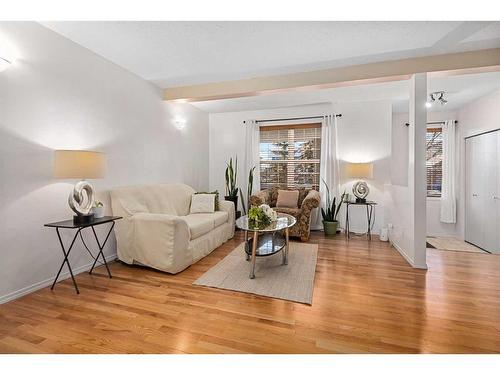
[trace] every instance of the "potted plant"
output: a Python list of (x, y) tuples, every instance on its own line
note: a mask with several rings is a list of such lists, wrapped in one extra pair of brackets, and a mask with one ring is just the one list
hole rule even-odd
[(248, 215), (248, 219), (252, 227), (257, 228), (262, 228), (268, 225), (272, 222), (277, 220), (277, 212), (273, 210), (268, 204), (263, 204), (259, 206), (253, 206), (249, 208)]
[(94, 218), (102, 218), (104, 215), (104, 206), (102, 202), (95, 200), (92, 209), (92, 213), (94, 214)]
[(327, 195), (326, 210), (322, 207), (321, 210), (323, 221), (324, 233), (327, 235), (336, 235), (338, 227), (338, 222), (337, 218), (342, 204), (345, 200), (346, 192), (343, 193), (337, 206), (336, 196), (330, 201), (330, 191), (329, 187), (323, 179), (323, 181), (327, 190)]
[(241, 202), (244, 214), (247, 214), (247, 205), (249, 210), (250, 210), (250, 198), (252, 194), (253, 188), (253, 184), (254, 176), (255, 166), (250, 169), (248, 177), (247, 193), (246, 197), (243, 197), (243, 193), (241, 189), (239, 189), (240, 199), (241, 197)]
[(233, 202), (235, 207), (235, 211), (237, 211), (238, 201), (238, 193), (239, 189), (236, 187), (237, 171), (238, 163), (236, 156), (234, 166), (233, 164), (233, 160), (231, 157), (225, 171), (226, 193), (225, 200)]

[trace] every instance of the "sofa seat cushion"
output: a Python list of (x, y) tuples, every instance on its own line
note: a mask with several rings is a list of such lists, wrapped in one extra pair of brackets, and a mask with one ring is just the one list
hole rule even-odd
[(190, 238), (191, 240), (199, 237), (209, 232), (214, 229), (214, 220), (206, 217), (209, 214), (191, 214), (186, 216), (182, 217), (186, 222), (189, 228), (190, 232)]
[(275, 207), (277, 208), (273, 208), (276, 212), (288, 214), (297, 218), (300, 216), (301, 210), (300, 208), (293, 208), (279, 207)]
[(192, 240), (197, 238), (211, 231), (215, 228), (227, 222), (228, 218), (228, 213), (224, 211), (218, 211), (213, 213), (200, 213), (187, 215), (182, 217), (186, 222), (190, 230), (190, 239)]
[(228, 212), (224, 211), (217, 211), (212, 214), (209, 216), (213, 217), (214, 223), (214, 227), (217, 227), (227, 222), (229, 217)]

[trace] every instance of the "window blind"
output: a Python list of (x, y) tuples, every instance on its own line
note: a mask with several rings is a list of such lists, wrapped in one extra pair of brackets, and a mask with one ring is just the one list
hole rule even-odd
[(260, 177), (261, 189), (267, 189), (273, 187), (296, 188), (302, 187), (319, 189), (320, 173), (321, 138), (321, 123), (315, 124), (306, 124), (271, 126), (260, 126)]
[(443, 146), (442, 129), (440, 128), (427, 128), (426, 147), (426, 159), (427, 181), (427, 197), (441, 197), (442, 179)]

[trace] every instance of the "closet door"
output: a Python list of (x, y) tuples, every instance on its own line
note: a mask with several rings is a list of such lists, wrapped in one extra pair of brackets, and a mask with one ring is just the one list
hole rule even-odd
[(496, 254), (500, 254), (500, 131), (496, 131), (496, 145), (497, 154), (495, 172), (496, 170), (496, 192), (493, 197), (494, 203), (496, 210), (496, 246), (494, 246), (493, 250)]
[(484, 228), (484, 249), (490, 252), (495, 252), (497, 245), (497, 231), (498, 227), (496, 198), (497, 196), (497, 187), (498, 153), (497, 146), (498, 132), (492, 132), (480, 136), (484, 155), (483, 164), (482, 168), (484, 172), (483, 179), (483, 195), (482, 199), (483, 203), (483, 220), (482, 220)]
[(483, 157), (482, 156), (480, 141), (478, 137), (474, 137), (466, 139), (466, 223), (465, 240), (477, 246), (482, 247), (484, 246), (483, 239), (484, 237), (482, 229), (482, 217), (481, 213), (482, 209), (481, 196), (482, 196), (481, 191), (482, 170), (481, 166)]

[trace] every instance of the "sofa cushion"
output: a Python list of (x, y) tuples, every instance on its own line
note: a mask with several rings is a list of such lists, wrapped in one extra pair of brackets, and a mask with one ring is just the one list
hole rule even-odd
[(291, 208), (281, 207), (278, 207), (274, 208), (274, 210), (279, 213), (283, 213), (291, 215), (297, 218), (300, 216), (301, 210), (300, 208)]
[(311, 189), (306, 189), (302, 187), (302, 188), (297, 189), (299, 190), (298, 206), (299, 208), (301, 207), (304, 200), (306, 196), (307, 196)]
[(167, 214), (178, 216), (188, 215), (192, 196), (195, 191), (190, 186), (182, 184), (159, 184), (157, 185), (131, 186), (113, 189), (111, 192), (113, 215), (128, 217), (137, 213), (144, 213)]
[(197, 192), (193, 194), (215, 194), (215, 211), (219, 211), (220, 209), (220, 203), (219, 194), (218, 190), (214, 190), (213, 192)]
[(192, 196), (190, 210), (190, 214), (199, 213), (215, 213), (215, 204), (216, 194), (211, 194), (205, 193), (207, 194), (193, 194)]
[(188, 225), (190, 232), (190, 238), (191, 240), (199, 237), (209, 232), (214, 229), (214, 220), (205, 216), (210, 214), (192, 214), (182, 217)]
[(182, 217), (186, 222), (190, 230), (190, 236), (191, 240), (199, 237), (209, 232), (215, 228), (227, 222), (228, 220), (228, 213), (224, 211), (217, 211), (213, 213), (204, 213), (192, 214)]
[(298, 190), (278, 190), (278, 196), (277, 200), (276, 207), (283, 208), (298, 208), (298, 204), (299, 192)]
[[(268, 204), (272, 207), (276, 207), (277, 202), (278, 198), (278, 190), (287, 190), (287, 188), (285, 187), (274, 187), (267, 190), (268, 194), (267, 204)], [(299, 190), (298, 205), (299, 209), (300, 208), (303, 202), (303, 201), (311, 189), (308, 189), (301, 187), (293, 190)]]
[(217, 227), (227, 222), (229, 217), (228, 212), (224, 211), (215, 211), (211, 216), (213, 217), (214, 221), (214, 227)]

